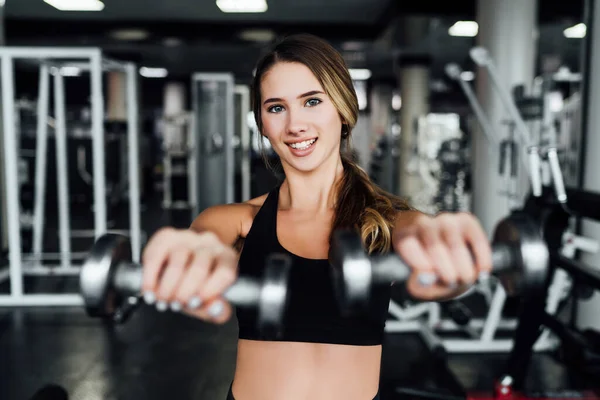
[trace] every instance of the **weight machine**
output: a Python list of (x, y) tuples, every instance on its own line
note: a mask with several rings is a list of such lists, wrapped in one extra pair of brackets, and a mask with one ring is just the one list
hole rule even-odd
[[(570, 226), (573, 218), (587, 218), (600, 222), (600, 194), (565, 188), (553, 127), (548, 114), (544, 112), (544, 120), (547, 136), (545, 146), (532, 144), (527, 128), (514, 103), (502, 86), (492, 61), (484, 48), (474, 48), (470, 55), (477, 64), (487, 69), (494, 86), (510, 114), (523, 142), (524, 156), (520, 157), (530, 177), (531, 191), (523, 205), (513, 211), (526, 213), (535, 219), (551, 252), (550, 263), (551, 268), (544, 296), (525, 296), (521, 301), (518, 319), (504, 371), (499, 377), (492, 393), (455, 393), (451, 395), (409, 388), (395, 388), (395, 392), (409, 398), (452, 400), (460, 399), (527, 398), (523, 393), (524, 385), (533, 352), (541, 350), (556, 350), (560, 344), (564, 349), (563, 354), (578, 353), (569, 366), (576, 368), (591, 360), (600, 365), (600, 335), (591, 332), (587, 335), (560, 321), (557, 316), (564, 306), (566, 299), (576, 297), (574, 289), (583, 285), (589, 290), (600, 290), (600, 273), (593, 268), (573, 259), (577, 250), (598, 252), (598, 242), (587, 238), (579, 238), (572, 233)], [(498, 145), (491, 127), (469, 86), (461, 77), (457, 66), (446, 67), (448, 75), (458, 80), (470, 103), (490, 144)], [(445, 353), (436, 350), (447, 348), (446, 343), (433, 335), (423, 334), (423, 339), (437, 356)], [(493, 315), (493, 309), (503, 306), (502, 287), (498, 285), (489, 315)], [(445, 371), (453, 388), (463, 387), (446, 365)], [(577, 393), (575, 397), (597, 399), (600, 394), (593, 392)], [(568, 398), (573, 396), (567, 393), (561, 394), (543, 395), (542, 397)], [(445, 359), (438, 362), (445, 365)], [(480, 351), (490, 351), (489, 347)]]
[[(403, 307), (394, 301), (390, 302), (389, 313), (391, 317), (386, 324), (386, 332), (419, 332), (422, 338), (432, 350), (452, 353), (489, 352), (509, 352), (514, 346), (514, 339), (500, 337), (500, 330), (516, 330), (518, 325), (516, 318), (503, 318), (502, 313), (507, 300), (506, 294), (501, 285), (491, 283), (479, 284), (469, 293), (480, 292), (490, 305), (487, 314), (484, 318), (468, 318), (460, 323), (451, 318), (443, 318), (444, 305), (437, 303), (423, 303)], [(543, 187), (553, 188), (555, 196), (563, 205), (568, 199), (559, 162), (559, 153), (555, 134), (547, 109), (543, 115), (545, 138), (545, 146), (532, 144), (529, 131), (515, 104), (500, 82), (493, 62), (484, 48), (475, 48), (469, 53), (475, 62), (488, 70), (493, 84), (510, 116), (522, 142), (521, 158), (517, 153), (511, 154), (515, 159), (520, 161), (530, 177), (532, 194), (536, 199), (541, 196)], [(452, 64), (446, 67), (446, 73), (453, 79), (458, 81), (473, 109), (491, 149), (498, 150), (502, 144), (469, 85), (461, 76), (460, 67)], [(547, 314), (553, 315), (557, 310), (560, 303), (566, 296), (571, 286), (568, 274), (558, 269), (551, 280), (545, 305)], [(577, 249), (596, 253), (599, 248), (597, 241), (574, 235), (570, 229), (565, 229), (557, 245), (563, 257), (571, 257)], [(556, 348), (558, 341), (547, 328), (533, 346), (534, 351), (548, 351)], [(471, 337), (467, 339), (445, 338), (446, 334), (459, 331), (467, 334)]]
[[(587, 218), (600, 222), (600, 193), (571, 189), (566, 190), (567, 202), (558, 201), (553, 188), (543, 185), (541, 196), (530, 194), (522, 208), (516, 211), (525, 213), (535, 220), (550, 251), (550, 276), (554, 275), (554, 281), (548, 280), (543, 296), (523, 296), (518, 322), (514, 335), (512, 348), (508, 355), (506, 363), (492, 390), (485, 392), (466, 393), (458, 379), (447, 365), (444, 352), (432, 351), (436, 368), (439, 368), (446, 379), (446, 387), (437, 392), (421, 390), (417, 388), (397, 387), (393, 390), (400, 398), (448, 400), (464, 400), (548, 398), (561, 399), (575, 398), (595, 400), (600, 398), (600, 391), (594, 390), (529, 394), (525, 393), (525, 383), (532, 357), (540, 340), (551, 331), (558, 340), (555, 355), (576, 376), (592, 379), (600, 374), (600, 333), (589, 330), (582, 332), (575, 328), (572, 323), (563, 322), (556, 311), (562, 311), (569, 305), (565, 298), (575, 302), (580, 293), (592, 291), (600, 291), (600, 273), (597, 269), (573, 259), (571, 253), (561, 249), (565, 234), (569, 227), (569, 220), (573, 217)], [(567, 274), (574, 282), (569, 288), (563, 288), (563, 296), (557, 297), (552, 295), (558, 273)]]
[[(232, 74), (210, 73), (199, 73), (192, 76), (192, 111), (182, 111), (163, 117), (163, 208), (168, 209), (190, 210), (193, 218), (210, 204), (216, 204), (250, 200), (251, 165), (250, 160), (250, 129), (248, 125), (248, 114), (250, 110), (250, 92), (248, 86), (234, 83)], [(228, 105), (232, 100), (234, 104), (231, 110)], [(205, 198), (212, 198), (207, 205)]]
[[(197, 162), (195, 155), (195, 140), (193, 118), (191, 113), (187, 112), (182, 112), (178, 114), (167, 116), (163, 119), (163, 188), (163, 208), (168, 209), (194, 209), (196, 205), (196, 201), (195, 174)], [(185, 198), (182, 196), (174, 196), (173, 187), (178, 177), (184, 177), (186, 183)]]
[[(30, 275), (70, 276), (79, 274), (80, 268), (72, 264), (74, 255), (71, 249), (71, 238), (75, 236), (71, 229), (69, 202), (65, 92), (63, 68), (67, 67), (89, 72), (91, 89), (91, 124), (94, 226), (90, 232), (78, 232), (78, 234), (97, 238), (108, 231), (107, 222), (106, 176), (103, 77), (103, 71), (120, 71), (127, 75), (127, 122), (129, 220), (133, 254), (139, 257), (142, 239), (140, 215), (139, 158), (138, 138), (139, 130), (137, 91), (137, 68), (133, 63), (115, 61), (104, 56), (100, 49), (92, 48), (5, 47), (0, 50), (4, 135), (5, 179), (7, 190), (7, 210), (9, 257), (9, 269), (0, 270), (0, 281), (10, 278), (10, 293), (0, 295), (0, 306), (81, 306), (83, 302), (80, 294), (32, 294), (24, 292), (23, 276)], [(19, 140), (15, 110), (15, 83), (14, 72), (16, 59), (39, 67), (39, 90), (37, 108), (36, 156), (33, 224), (33, 254), (29, 256), (22, 254), (20, 197), (18, 180)], [(54, 80), (54, 116), (56, 148), (59, 243), (60, 249), (60, 267), (44, 265), (43, 239), (46, 185), (46, 163), (48, 136), (48, 113), (50, 97), (50, 75)]]

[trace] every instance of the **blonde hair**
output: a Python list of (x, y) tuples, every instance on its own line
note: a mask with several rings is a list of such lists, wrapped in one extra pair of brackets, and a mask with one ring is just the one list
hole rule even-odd
[(359, 106), (354, 86), (345, 62), (340, 53), (327, 42), (320, 38), (309, 34), (298, 34), (288, 36), (278, 43), (259, 60), (251, 88), (251, 101), (258, 130), (262, 134), (263, 129), (261, 114), (261, 93), (260, 86), (263, 76), (278, 62), (298, 62), (309, 68), (318, 80), (338, 111), (342, 120), (341, 143), (340, 151), (345, 174), (337, 186), (337, 201), (331, 233), (339, 229), (353, 229), (359, 232), (366, 249), (369, 253), (390, 251), (391, 245), (391, 233), (398, 211), (412, 209), (403, 199), (386, 192), (371, 181), (365, 171), (351, 158), (351, 133), (358, 119)]

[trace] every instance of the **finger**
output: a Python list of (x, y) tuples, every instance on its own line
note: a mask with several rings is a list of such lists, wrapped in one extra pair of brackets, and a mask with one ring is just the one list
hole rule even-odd
[[(168, 256), (169, 246), (170, 239), (175, 235), (175, 230), (171, 228), (163, 228), (156, 232), (150, 239), (144, 249), (142, 255), (143, 274), (142, 291), (145, 293), (154, 295), (164, 264)], [(149, 298), (146, 302), (151, 302)]]
[(396, 242), (395, 246), (396, 252), (405, 263), (413, 270), (420, 285), (425, 287), (433, 285), (437, 278), (433, 264), (424, 248), (419, 240), (416, 236), (408, 236)]
[(162, 272), (164, 264), (172, 250), (173, 246), (183, 247), (187, 247), (191, 244), (197, 245), (199, 238), (192, 233), (183, 230), (179, 230), (169, 227), (161, 229), (151, 237), (144, 249), (142, 256), (142, 263), (144, 267), (144, 274), (143, 287), (145, 290), (155, 292), (157, 283)]
[(211, 301), (212, 299), (222, 295), (224, 291), (232, 285), (236, 281), (237, 275), (237, 265), (235, 257), (232, 255), (233, 251), (229, 251), (229, 249), (224, 249), (217, 257), (215, 261), (215, 266), (212, 272), (201, 286), (198, 293), (201, 299), (205, 301)]
[(479, 275), (483, 273), (490, 274), (492, 270), (492, 252), (490, 244), (485, 232), (477, 219), (470, 214), (466, 214), (463, 224), (463, 234), (470, 247), (476, 270)]
[(474, 263), (469, 247), (464, 238), (464, 234), (461, 228), (461, 224), (457, 223), (456, 218), (441, 217), (440, 223), (442, 228), (441, 235), (450, 256), (451, 262), (457, 274), (457, 283), (470, 285), (475, 281), (477, 272)]
[(452, 263), (450, 254), (442, 238), (441, 230), (437, 221), (433, 223), (422, 224), (419, 234), (425, 250), (431, 260), (441, 282), (440, 283), (450, 286), (456, 286), (458, 275)]
[(183, 306), (193, 309), (195, 309), (201, 306), (202, 300), (198, 294), (199, 288), (203, 285), (212, 269), (215, 258), (213, 249), (205, 248), (195, 251), (186, 272), (183, 276), (174, 297), (174, 301), (170, 304), (173, 311), (180, 311)]
[(203, 319), (203, 320), (218, 324), (222, 324), (226, 322), (231, 318), (233, 311), (231, 304), (221, 297), (219, 297), (205, 303), (201, 307), (193, 308), (185, 308), (184, 313), (197, 318)]
[(156, 306), (159, 311), (165, 311), (173, 298), (176, 290), (186, 272), (188, 263), (191, 257), (191, 252), (185, 248), (180, 248), (172, 251), (167, 262), (156, 291), (157, 302)]
[(159, 282), (165, 264), (173, 246), (196, 248), (204, 246), (209, 246), (219, 242), (215, 235), (208, 232), (199, 234), (190, 230), (179, 230), (168, 227), (163, 228), (153, 235), (145, 247), (142, 255), (143, 277), (142, 291), (145, 293), (146, 300), (149, 304), (154, 300), (158, 282)]

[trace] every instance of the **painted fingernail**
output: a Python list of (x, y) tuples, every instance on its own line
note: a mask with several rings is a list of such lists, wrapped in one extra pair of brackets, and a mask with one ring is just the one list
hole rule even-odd
[(164, 301), (158, 301), (156, 304), (156, 309), (161, 312), (163, 312), (167, 310), (168, 306), (166, 302)]
[(421, 286), (427, 287), (433, 285), (437, 279), (435, 274), (434, 273), (426, 272), (427, 273), (422, 273), (418, 275), (418, 281)]
[(170, 307), (172, 311), (177, 312), (181, 311), (182, 307), (181, 303), (178, 301), (174, 301), (170, 303)]
[(201, 306), (202, 302), (202, 300), (198, 297), (194, 297), (190, 299), (188, 303), (188, 308), (193, 309), (195, 309)]
[(144, 293), (144, 301), (149, 305), (153, 304), (156, 300), (156, 295), (152, 292), (148, 291)]
[(224, 308), (223, 304), (220, 302), (216, 302), (210, 306), (208, 311), (209, 315), (215, 318), (217, 317), (223, 312)]
[(486, 271), (483, 271), (479, 273), (478, 279), (481, 281), (485, 281), (489, 279), (490, 277), (490, 273)]

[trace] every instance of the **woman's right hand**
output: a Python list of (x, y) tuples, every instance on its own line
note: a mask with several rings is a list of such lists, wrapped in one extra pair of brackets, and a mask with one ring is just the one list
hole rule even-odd
[(180, 311), (203, 320), (219, 324), (225, 322), (231, 317), (232, 307), (222, 296), (225, 290), (234, 283), (237, 278), (238, 255), (233, 248), (222, 243), (214, 233), (208, 231), (199, 233), (189, 229), (162, 228), (151, 237), (142, 254), (143, 276), (142, 294), (146, 303), (155, 305), (160, 312), (170, 308), (174, 311)]

